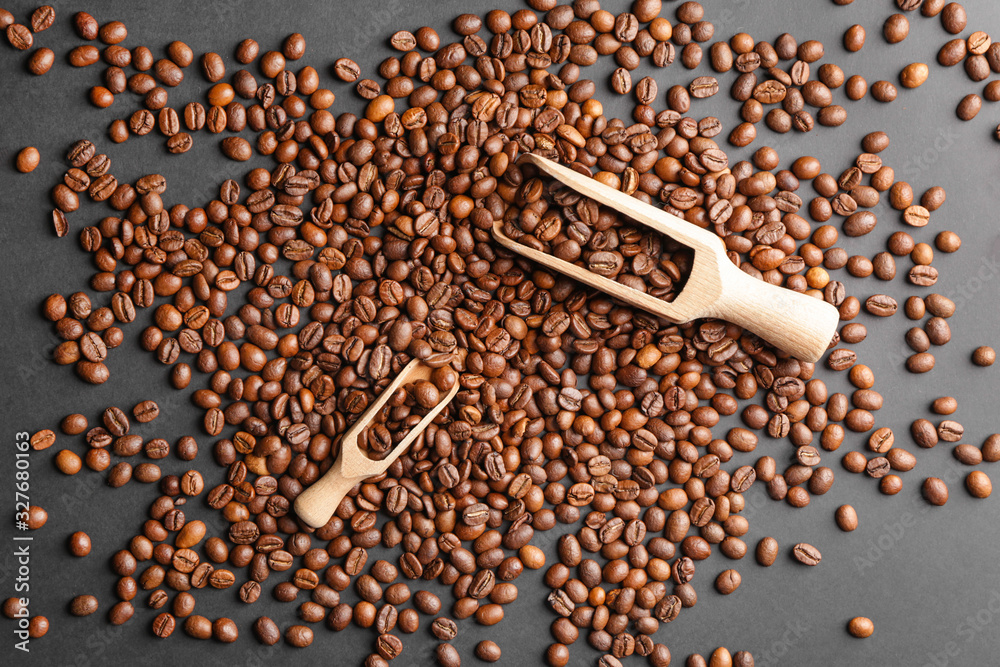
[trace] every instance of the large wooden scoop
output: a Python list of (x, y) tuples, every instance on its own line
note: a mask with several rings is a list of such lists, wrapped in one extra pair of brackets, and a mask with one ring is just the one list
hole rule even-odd
[(828, 348), (839, 321), (838, 309), (825, 301), (762, 281), (743, 272), (731, 262), (721, 239), (713, 233), (538, 155), (528, 153), (520, 159), (534, 165), (542, 172), (579, 193), (691, 248), (694, 252), (693, 266), (683, 290), (673, 302), (667, 302), (553, 256), (518, 243), (503, 233), (503, 220), (494, 221), (493, 236), (505, 247), (538, 263), (559, 272), (625, 303), (676, 323), (688, 322), (698, 318), (718, 318), (738, 325), (758, 335), (773, 345), (803, 361), (814, 362), (819, 360)]

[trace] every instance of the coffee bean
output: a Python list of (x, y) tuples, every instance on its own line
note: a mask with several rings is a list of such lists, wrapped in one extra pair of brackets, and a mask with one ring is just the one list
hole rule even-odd
[(134, 614), (134, 605), (129, 601), (122, 600), (115, 604), (110, 611), (108, 615), (108, 619), (111, 624), (117, 626), (122, 625), (130, 620)]
[(907, 370), (913, 373), (926, 373), (933, 369), (935, 362), (934, 356), (930, 353), (926, 352), (922, 352), (910, 356), (906, 361), (906, 366)]
[(871, 89), (872, 95), (877, 101), (885, 103), (891, 102), (895, 100), (897, 95), (897, 91), (894, 85), (887, 81), (881, 80), (873, 83)]
[(127, 28), (121, 21), (112, 21), (101, 26), (98, 32), (99, 39), (106, 44), (112, 45), (117, 44), (125, 40), (127, 36)]
[(888, 295), (878, 294), (870, 297), (866, 300), (865, 305), (866, 310), (873, 315), (880, 317), (888, 317), (894, 314), (898, 307), (897, 301)]
[(228, 137), (221, 142), (222, 150), (226, 157), (236, 161), (244, 161), (249, 160), (252, 155), (252, 149), (249, 143), (244, 139), (240, 137)]
[(33, 75), (40, 76), (46, 74), (51, 68), (54, 63), (55, 56), (52, 50), (44, 47), (36, 50), (28, 61), (28, 69)]
[(136, 420), (141, 423), (147, 423), (156, 418), (159, 414), (159, 406), (153, 401), (146, 400), (139, 403), (133, 408), (133, 414)]
[(123, 436), (128, 433), (130, 426), (128, 418), (123, 411), (116, 407), (109, 407), (103, 412), (102, 419), (105, 427), (112, 436)]
[(923, 482), (922, 493), (926, 501), (932, 505), (940, 506), (945, 504), (948, 499), (948, 488), (944, 481), (938, 478), (930, 477)]
[(858, 519), (855, 509), (849, 505), (842, 505), (837, 510), (835, 514), (836, 523), (841, 530), (845, 532), (850, 532), (856, 529), (858, 525)]
[(895, 44), (901, 42), (908, 36), (910, 27), (907, 18), (902, 14), (898, 13), (890, 16), (883, 25), (883, 35), (887, 42), (891, 44)]
[(988, 346), (980, 346), (973, 351), (972, 360), (975, 365), (983, 367), (987, 367), (992, 366), (996, 359), (996, 354), (993, 348)]
[(452, 619), (444, 618), (438, 618), (433, 621), (431, 625), (431, 632), (439, 639), (443, 641), (452, 641), (457, 635), (457, 627)]
[(957, 34), (962, 32), (965, 28), (967, 23), (967, 19), (965, 11), (961, 4), (955, 2), (951, 2), (946, 5), (941, 13), (941, 21), (942, 25), (946, 31), (952, 34)]
[(927, 79), (929, 74), (929, 70), (926, 64), (922, 63), (912, 63), (903, 68), (900, 74), (900, 82), (904, 88), (916, 88), (923, 84)]
[(334, 74), (341, 80), (350, 83), (357, 81), (360, 77), (360, 69), (356, 62), (348, 58), (341, 58), (334, 62)]
[(982, 104), (981, 98), (975, 94), (969, 94), (964, 97), (959, 104), (956, 110), (956, 114), (960, 120), (967, 121), (972, 120), (980, 111)]
[(948, 42), (939, 50), (937, 59), (940, 64), (947, 67), (953, 66), (964, 60), (967, 54), (967, 45), (966, 40), (960, 39), (955, 39)]
[(972, 466), (981, 464), (983, 459), (981, 450), (973, 445), (965, 444), (960, 444), (954, 448), (953, 453), (956, 459), (963, 464)]
[(28, 27), (21, 24), (13, 23), (6, 26), (6, 35), (9, 42), (16, 50), (25, 50), (30, 49), (33, 44), (33, 37), (31, 32)]
[(98, 599), (92, 595), (80, 595), (73, 598), (70, 604), (69, 609), (70, 613), (75, 616), (87, 616), (98, 610)]
[(865, 42), (865, 30), (863, 26), (859, 25), (853, 25), (845, 32), (844, 39), (844, 47), (850, 52), (855, 52), (861, 50)]
[(82, 467), (82, 462), (79, 456), (70, 450), (61, 450), (57, 455), (55, 460), (56, 466), (62, 473), (69, 475), (74, 475), (79, 472)]
[(966, 486), (969, 492), (973, 497), (981, 499), (989, 497), (992, 492), (992, 484), (990, 479), (986, 473), (982, 471), (977, 470), (970, 473), (966, 478)]
[(779, 550), (777, 541), (771, 537), (764, 537), (758, 544), (756, 550), (756, 558), (758, 563), (766, 567), (771, 566), (776, 560)]
[(848, 624), (848, 632), (853, 636), (857, 638), (866, 638), (871, 636), (874, 632), (874, 624), (869, 618), (863, 617), (853, 617)]
[(500, 647), (494, 642), (490, 640), (482, 640), (476, 645), (475, 652), (477, 658), (485, 662), (496, 662), (500, 660), (501, 654)]
[(234, 621), (228, 618), (223, 617), (215, 620), (212, 624), (212, 635), (218, 641), (225, 643), (230, 643), (235, 642), (238, 638), (238, 629)]
[(443, 643), (438, 645), (435, 651), (435, 656), (438, 664), (444, 667), (460, 667), (461, 661), (458, 651), (450, 644)]
[(982, 55), (973, 54), (968, 56), (965, 61), (965, 70), (968, 77), (975, 82), (979, 82), (989, 78), (991, 71), (988, 59)]
[(692, 81), (689, 87), (691, 98), (701, 99), (713, 96), (718, 92), (719, 88), (718, 82), (715, 77), (707, 76), (702, 77), (698, 77)]
[(212, 622), (206, 617), (199, 615), (190, 615), (185, 619), (184, 626), (184, 630), (187, 635), (195, 639), (206, 640), (212, 637)]
[(715, 585), (717, 590), (724, 595), (728, 595), (734, 592), (741, 584), (741, 577), (737, 571), (731, 569), (723, 572), (717, 577)]
[(120, 462), (113, 467), (107, 478), (108, 485), (114, 488), (118, 488), (128, 483), (132, 477), (132, 466), (126, 462)]
[(97, 38), (99, 25), (94, 17), (85, 12), (78, 12), (74, 15), (73, 22), (75, 31), (80, 38), (89, 41)]
[(806, 543), (795, 544), (792, 550), (793, 557), (799, 562), (805, 565), (813, 566), (818, 565), (821, 560), (821, 553), (814, 547)]
[(253, 626), (253, 631), (255, 636), (259, 642), (267, 646), (271, 646), (275, 644), (280, 640), (281, 634), (276, 622), (265, 616), (258, 619)]
[(853, 75), (847, 79), (845, 86), (845, 92), (848, 98), (853, 101), (857, 101), (864, 98), (868, 89), (867, 81), (861, 75)]
[[(303, 648), (311, 645), (313, 638), (313, 632), (308, 626), (300, 625), (292, 625), (287, 628), (285, 632), (285, 639), (288, 644), (297, 648)], [(254, 626), (256, 631), (257, 625)]]

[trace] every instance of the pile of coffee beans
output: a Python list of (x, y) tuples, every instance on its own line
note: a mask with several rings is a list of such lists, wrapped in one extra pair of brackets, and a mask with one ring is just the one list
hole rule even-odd
[[(52, 191), (55, 234), (66, 236), (82, 192), (111, 208), (108, 216), (81, 229), (80, 244), (95, 259), (90, 291), (112, 297), (95, 309), (87, 292), (49, 296), (42, 308), (63, 341), (53, 356), (91, 384), (109, 380), (105, 357), (146, 309), (154, 322), (136, 336), (168, 371), (172, 386), (186, 391), (198, 370), (209, 382), (192, 393), (222, 475), (195, 470), (164, 476), (155, 461), (170, 455), (170, 442), (132, 434), (127, 413), (111, 406), (92, 429), (85, 415), (67, 415), (61, 431), (87, 440), (85, 458), (66, 448), (54, 458), (61, 472), (104, 471), (112, 488), (136, 481), (160, 485), (141, 530), (111, 560), (119, 600), (108, 613), (115, 625), (131, 620), (138, 591), (147, 591), (154, 635), (166, 639), (180, 622), (189, 637), (232, 642), (240, 635), (233, 620), (194, 615), (196, 590), (235, 588), (242, 603), (257, 604), (273, 572), (272, 598), (298, 604), (301, 623), (284, 628), (262, 615), (251, 630), (261, 643), (308, 647), (320, 622), (336, 632), (353, 624), (377, 633), (367, 666), (385, 665), (405, 651), (399, 634), (415, 633), (427, 615), (441, 665), (459, 665), (456, 618), (492, 627), (519, 593), (514, 582), (525, 569), (544, 569), (553, 615), (548, 664), (565, 666), (582, 631), (607, 667), (634, 653), (661, 667), (672, 659), (655, 632), (697, 602), (694, 572), (715, 547), (734, 562), (747, 555), (745, 495), (758, 479), (771, 498), (801, 509), (833, 487), (834, 469), (822, 462), (854, 433), (866, 434), (871, 457), (853, 448), (841, 460), (845, 470), (878, 479), (883, 494), (897, 493), (916, 460), (875, 417), (884, 400), (852, 347), (868, 335), (859, 312), (890, 318), (900, 307), (892, 295), (850, 296), (831, 271), (892, 282), (901, 260), (913, 289), (937, 283), (932, 246), (898, 230), (876, 256), (849, 255), (837, 240), (871, 234), (883, 195), (917, 234), (946, 199), (938, 186), (919, 197), (878, 155), (890, 144), (886, 132), (867, 134), (854, 164), (827, 173), (815, 156), (788, 160), (766, 145), (735, 161), (715, 141), (726, 129), (717, 117), (695, 118), (690, 108), (722, 87), (715, 75), (667, 88), (664, 108), (654, 79), (630, 83), (640, 59), (695, 68), (715, 30), (699, 2), (680, 2), (671, 23), (658, 0), (639, 0), (617, 17), (594, 0), (528, 0), (529, 9), (461, 15), (452, 26), (462, 40), (446, 44), (432, 27), (396, 31), (388, 42), (396, 50), (369, 79), (346, 55), (332, 69), (368, 103), (363, 114), (330, 112), (335, 98), (312, 65), (293, 69), (307, 47), (297, 32), (269, 52), (249, 38), (235, 48), (241, 69), (228, 76), (218, 53), (200, 56), (207, 99), (171, 108), (166, 89), (181, 83), (196, 54), (176, 41), (159, 61), (144, 45), (126, 50), (127, 27), (79, 13), (73, 20), (81, 40), (105, 42), (103, 54), (87, 43), (71, 51), (70, 65), (110, 64), (90, 100), (105, 108), (126, 91), (143, 97), (144, 108), (110, 125), (113, 143), (160, 130), (172, 154), (192, 148), (192, 132), (228, 133), (218, 146), (235, 163), (274, 158), (222, 183), (216, 200), (167, 206), (165, 177), (152, 172), (133, 183), (119, 182), (92, 140), (79, 140), (66, 154), (70, 167)], [(517, 157), (526, 151), (546, 156), (719, 235), (733, 263), (752, 276), (828, 301), (844, 321), (823, 364), (800, 362), (732, 324), (711, 320), (675, 324), (633, 310), (504, 250), (490, 236), (496, 220), (517, 240), (669, 301), (683, 288), (691, 252), (520, 166)], [(709, 47), (713, 71), (731, 75), (742, 122), (725, 136), (737, 152), (755, 142), (760, 121), (777, 134), (843, 124), (847, 111), (832, 99), (842, 85), (851, 101), (865, 96), (867, 81), (824, 63), (822, 43), (783, 34), (772, 43), (741, 33)], [(328, 524), (312, 532), (296, 519), (291, 505), (337, 458), (341, 436), (413, 358), (435, 369), (433, 379), (398, 390), (362, 440), (373, 459), (384, 455), (457, 383), (458, 395), (387, 472), (353, 488)], [(949, 343), (954, 303), (939, 294), (907, 298), (905, 316), (927, 322), (905, 334), (915, 374), (933, 369), (932, 347)], [(612, 91), (636, 96), (632, 119), (607, 118), (585, 69), (603, 56), (615, 57)], [(963, 439), (958, 421), (914, 421), (911, 437), (922, 448)], [(791, 441), (795, 453), (785, 460), (729, 461), (755, 451), (761, 437)], [(954, 455), (969, 466), (1000, 458), (997, 435), (981, 449), (961, 444)], [(688, 665), (753, 665), (751, 654), (721, 649)], [(553, 563), (531, 538), (558, 525), (576, 526), (560, 536)], [(721, 594), (737, 594), (743, 576), (731, 567), (709, 578)], [(453, 588), (450, 611), (433, 593), (409, 588), (433, 579)], [(941, 479), (928, 478), (922, 490), (929, 503), (943, 505), (949, 492)], [(803, 541), (788, 550), (803, 565), (818, 566), (821, 551)], [(183, 507), (191, 500), (217, 511), (216, 521), (187, 520)], [(755, 547), (760, 565), (774, 564), (780, 545), (766, 536)], [(829, 394), (823, 377), (846, 371), (854, 392)], [(990, 479), (978, 469), (966, 479), (970, 495), (988, 497)], [(195, 459), (199, 444), (187, 435), (172, 450), (183, 462)], [(905, 17), (886, 22), (885, 39), (898, 43), (908, 31)], [(938, 252), (955, 252), (962, 240), (944, 230), (933, 241)], [(131, 413), (140, 424), (157, 417), (158, 405), (144, 400)], [(844, 532), (858, 527), (857, 513), (843, 505), (835, 519)], [(97, 610), (97, 598), (80, 594), (70, 608), (80, 616)], [(903, 77), (904, 88), (923, 84), (927, 68), (917, 63)], [(883, 80), (871, 86), (876, 100), (894, 100), (896, 87)], [(501, 647), (483, 640), (475, 651), (482, 660), (498, 660)], [(370, 548), (396, 549), (397, 560), (368, 562)], [(721, 418), (739, 413), (744, 426), (713, 433)], [(42, 430), (31, 439), (36, 450), (54, 445), (55, 432)], [(68, 545), (76, 556), (90, 551), (89, 540), (75, 533)], [(844, 39), (853, 51), (864, 46), (864, 30), (852, 29)], [(848, 631), (869, 637), (873, 627), (855, 618)], [(26, 172), (38, 164), (37, 151), (16, 162)], [(996, 355), (980, 347), (975, 363), (989, 366)], [(808, 180), (818, 195), (806, 202), (799, 193)]]

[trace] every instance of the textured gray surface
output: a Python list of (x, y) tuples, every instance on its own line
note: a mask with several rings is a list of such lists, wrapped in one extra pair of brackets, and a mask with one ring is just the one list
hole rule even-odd
[[(879, 0), (838, 7), (829, 2), (705, 1), (706, 10), (720, 40), (742, 30), (769, 41), (787, 29), (799, 39), (824, 40), (827, 58), (851, 73), (892, 80), (909, 61), (929, 62), (930, 81), (889, 105), (849, 102), (836, 90), (850, 117), (843, 127), (778, 137), (763, 128), (754, 146), (773, 145), (787, 167), (799, 155), (814, 154), (834, 176), (851, 164), (864, 133), (885, 128), (893, 140), (883, 157), (918, 193), (935, 184), (947, 188), (948, 202), (915, 238), (930, 242), (937, 231), (950, 227), (963, 235), (963, 250), (934, 260), (943, 274), (937, 289), (958, 302), (951, 345), (935, 351), (938, 368), (921, 378), (905, 373), (903, 333), (912, 324), (901, 315), (883, 322), (862, 314), (870, 337), (856, 348), (887, 398), (877, 424), (889, 426), (920, 461), (897, 497), (881, 497), (873, 480), (844, 473), (839, 463), (842, 454), (865, 440), (852, 434), (839, 452), (823, 457), (839, 477), (831, 492), (800, 512), (768, 500), (759, 485), (748, 494), (749, 544), (773, 534), (783, 546), (780, 561), (767, 571), (748, 557), (738, 564), (744, 585), (725, 600), (710, 585), (718, 572), (734, 564), (717, 555), (700, 565), (695, 582), (701, 602), (658, 633), (680, 665), (692, 651), (708, 655), (717, 645), (753, 651), (759, 665), (993, 665), (1000, 645), (999, 498), (973, 501), (961, 486), (965, 473), (945, 443), (924, 452), (908, 441), (908, 426), (939, 395), (956, 395), (967, 441), (977, 445), (997, 427), (996, 369), (978, 369), (968, 361), (974, 346), (1000, 343), (997, 333), (1000, 274), (997, 177), (1000, 153), (991, 135), (998, 116), (989, 104), (972, 123), (959, 123), (953, 110), (963, 95), (981, 90), (957, 67), (947, 71), (935, 63), (936, 50), (949, 38), (938, 21), (911, 13), (910, 37), (891, 48), (881, 38), (881, 23), (896, 8), (892, 0)], [(191, 154), (167, 156), (157, 133), (114, 147), (105, 136), (111, 119), (130, 115), (138, 103), (125, 93), (106, 111), (86, 102), (87, 88), (100, 82), (100, 65), (77, 71), (65, 63), (66, 54), (78, 43), (68, 18), (83, 5), (55, 1), (57, 21), (35, 41), (56, 51), (56, 67), (42, 79), (25, 72), (26, 55), (0, 46), (3, 73), (0, 100), (0, 271), (3, 439), (0, 467), (3, 513), (11, 512), (15, 433), (56, 426), (64, 414), (81, 411), (94, 421), (103, 407), (154, 399), (162, 405), (162, 417), (136, 430), (145, 437), (199, 434), (197, 409), (167, 385), (167, 371), (137, 346), (140, 321), (126, 329), (126, 343), (110, 357), (111, 381), (102, 387), (89, 387), (47, 359), (55, 339), (38, 306), (48, 293), (84, 290), (93, 267), (74, 239), (80, 228), (106, 215), (100, 205), (86, 204), (71, 219), (71, 236), (57, 240), (50, 231), (48, 191), (65, 170), (63, 155), (74, 139), (88, 137), (113, 159), (113, 172), (123, 181), (156, 171), (168, 177), (166, 204), (204, 205), (225, 177), (241, 178), (248, 168), (224, 160), (212, 135), (198, 134)], [(252, 608), (235, 601), (235, 591), (199, 594), (196, 612), (212, 618), (227, 614), (238, 622), (242, 637), (235, 646), (192, 640), (179, 631), (167, 641), (154, 640), (148, 629), (153, 615), (139, 595), (136, 617), (123, 628), (110, 628), (105, 619), (115, 597), (106, 559), (139, 529), (156, 490), (136, 483), (112, 491), (95, 472), (65, 478), (51, 461), (62, 446), (83, 452), (82, 440), (60, 436), (56, 447), (31, 457), (31, 499), (49, 509), (49, 523), (33, 537), (31, 566), (31, 611), (48, 616), (53, 627), (46, 638), (31, 643), (30, 657), (13, 651), (12, 623), (3, 620), (0, 655), (27, 664), (96, 664), (126, 661), (163, 664), (259, 664), (272, 659), (357, 665), (372, 648), (374, 633), (353, 628), (337, 635), (317, 625), (317, 640), (310, 649), (262, 648), (251, 638), (250, 623), (264, 613), (284, 627), (295, 621), (295, 605), (276, 604), (267, 593)], [(329, 75), (334, 58), (353, 56), (368, 75), (389, 52), (384, 39), (396, 29), (434, 26), (448, 42), (452, 17), (473, 6), (483, 14), (492, 4), (461, 2), (227, 2), (93, 3), (87, 8), (101, 23), (118, 18), (128, 25), (130, 47), (146, 43), (158, 57), (171, 39), (185, 40), (197, 53), (219, 50), (232, 74), (234, 44), (250, 35), (270, 50), (294, 30), (307, 37), (307, 56), (295, 66), (312, 64), (338, 96), (333, 112), (360, 109), (352, 89)], [(490, 636), (501, 644), (505, 664), (540, 664), (551, 621), (538, 572), (520, 578), (521, 599), (507, 608), (507, 620), (490, 631), (462, 621), (457, 644), (467, 664), (478, 664), (471, 651), (478, 638)], [(897, 214), (882, 205), (877, 230), (866, 238), (842, 240), (849, 253), (873, 256), (900, 225)], [(905, 261), (894, 283), (842, 278), (859, 298), (884, 291), (900, 300), (918, 291), (903, 280)], [(12, 595), (16, 570), (9, 520), (0, 526), (0, 599)], [(428, 664), (435, 644), (425, 620), (418, 634), (404, 637), (405, 651), (395, 664)], [(597, 81), (607, 115), (630, 115), (631, 103), (615, 99), (606, 84), (612, 59), (605, 59), (585, 75)], [(930, 509), (919, 497), (920, 481), (929, 474), (946, 478), (952, 491), (947, 507)], [(999, 30), (1000, 12), (991, 0), (968, 0), (969, 29)], [(692, 116), (718, 115), (731, 130), (739, 107), (721, 95), (695, 105)], [(207, 86), (194, 66), (180, 87), (170, 91), (172, 107), (200, 98)], [(819, 568), (805, 568), (787, 559), (790, 544), (808, 540), (825, 555)], [(101, 612), (82, 620), (68, 616), (66, 602), (81, 592), (99, 596)], [(40, 148), (43, 164), (29, 176), (12, 169), (14, 154), (26, 144)], [(856, 533), (841, 534), (832, 521), (836, 506), (853, 502), (862, 522)], [(67, 554), (64, 541), (76, 529), (92, 535), (95, 551), (82, 561)], [(844, 52), (840, 36), (854, 22), (868, 28), (868, 45), (857, 55)], [(877, 633), (865, 641), (849, 638), (844, 625), (855, 614), (874, 618)], [(696, 75), (678, 64), (655, 72), (662, 93), (673, 83), (686, 84)], [(782, 460), (791, 445), (764, 438), (755, 455), (733, 459), (741, 465), (765, 453)], [(213, 486), (221, 474), (210, 460), (211, 439), (198, 435), (202, 450), (197, 463)], [(592, 664), (596, 656), (582, 637), (572, 649), (572, 664)], [(820, 371), (832, 391), (847, 391), (846, 378)], [(24, 22), (35, 4), (21, 1), (6, 6)], [(553, 562), (555, 532), (535, 538)], [(209, 518), (210, 511), (197, 500), (187, 507), (189, 518)], [(181, 473), (187, 466), (172, 456), (163, 462), (164, 473)], [(626, 2), (608, 2), (609, 11), (625, 11)], [(664, 2), (664, 14), (671, 17), (678, 2)], [(732, 161), (750, 153), (731, 149)], [(513, 11), (518, 2), (496, 2)]]

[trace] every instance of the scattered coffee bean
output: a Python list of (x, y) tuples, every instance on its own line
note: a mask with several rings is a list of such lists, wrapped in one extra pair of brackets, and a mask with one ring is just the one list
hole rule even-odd
[(853, 637), (860, 638), (869, 638), (874, 632), (874, 624), (868, 617), (853, 617), (848, 624), (848, 631)]
[(947, 502), (948, 498), (948, 488), (944, 481), (939, 478), (933, 477), (929, 477), (923, 482), (922, 492), (926, 501), (932, 505), (941, 506)]
[(72, 599), (69, 609), (70, 613), (75, 616), (87, 616), (97, 611), (98, 605), (98, 599), (92, 595), (79, 595)]
[(973, 497), (981, 499), (989, 497), (992, 492), (992, 484), (988, 475), (982, 471), (977, 470), (969, 473), (966, 479), (966, 486), (969, 492)]
[(977, 366), (986, 367), (992, 366), (996, 360), (996, 353), (992, 347), (986, 346), (980, 346), (973, 351), (972, 360)]
[(805, 565), (813, 566), (818, 565), (821, 560), (821, 553), (814, 547), (806, 543), (795, 544), (792, 550), (793, 557), (799, 562)]
[(858, 519), (855, 509), (849, 505), (842, 505), (837, 510), (835, 514), (836, 523), (841, 530), (845, 532), (850, 532), (856, 529), (858, 525)]

